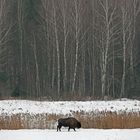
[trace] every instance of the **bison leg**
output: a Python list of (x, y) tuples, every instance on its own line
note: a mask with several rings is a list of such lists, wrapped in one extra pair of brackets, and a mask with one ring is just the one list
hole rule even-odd
[(57, 127), (57, 132), (58, 130), (61, 131), (61, 127), (63, 126), (59, 125)]
[(68, 131), (70, 131), (70, 127), (69, 126)]
[(59, 127), (57, 124), (57, 132), (59, 128)]

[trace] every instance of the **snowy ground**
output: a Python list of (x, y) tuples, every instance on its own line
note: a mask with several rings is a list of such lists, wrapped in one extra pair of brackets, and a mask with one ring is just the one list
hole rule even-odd
[(62, 102), (64, 101), (58, 102), (53, 102), (43, 101), (41, 102), (37, 101), (19, 100), (3, 100), (1, 101), (0, 102), (0, 115), (1, 115), (6, 113), (8, 115), (20, 113), (25, 113), (36, 114), (40, 113), (55, 114), (70, 114), (75, 111), (80, 111), (89, 112), (93, 111), (95, 112), (106, 111), (110, 111), (114, 112), (114, 111), (118, 112), (118, 113), (123, 111), (130, 112), (139, 112), (140, 110), (140, 101), (134, 100), (125, 100), (121, 101), (117, 100), (113, 101), (88, 101), (84, 102), (80, 101), (70, 101)]
[(110, 130), (92, 129), (81, 129), (74, 132), (73, 131), (67, 132), (67, 130), (63, 130), (60, 132), (56, 132), (56, 130), (0, 130), (0, 140), (140, 140), (140, 129), (121, 129), (123, 130), (115, 129)]

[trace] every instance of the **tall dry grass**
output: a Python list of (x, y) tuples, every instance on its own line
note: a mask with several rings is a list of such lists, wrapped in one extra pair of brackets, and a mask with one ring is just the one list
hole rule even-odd
[(86, 115), (84, 116), (80, 116), (80, 114), (77, 115), (77, 118), (82, 122), (82, 126), (85, 128), (91, 128), (108, 129), (119, 129), (128, 128), (126, 129), (135, 128), (140, 128), (140, 112), (138, 113), (127, 113), (125, 112), (121, 114), (117, 114), (116, 112), (100, 112), (102, 113), (97, 115), (93, 113), (92, 112), (92, 116), (91, 113), (86, 113)]
[(128, 112), (123, 112), (119, 114), (116, 112), (97, 112), (99, 113), (89, 112), (91, 113), (80, 111), (82, 112), (72, 112), (72, 114), (63, 115), (49, 114), (27, 114), (29, 113), (23, 114), (18, 114), (9, 116), (5, 115), (0, 116), (0, 129), (56, 129), (57, 124), (57, 120), (62, 117), (65, 117), (72, 116), (76, 118), (81, 122), (82, 126), (82, 128), (90, 128), (109, 129), (116, 128), (120, 129), (125, 128), (140, 128), (140, 112), (134, 112), (126, 113)]

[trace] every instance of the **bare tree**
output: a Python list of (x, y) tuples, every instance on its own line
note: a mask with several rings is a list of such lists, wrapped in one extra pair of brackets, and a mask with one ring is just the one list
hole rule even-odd
[[(119, 33), (118, 32), (118, 29), (115, 27), (117, 26), (114, 21), (116, 18), (116, 7), (117, 9), (116, 1), (104, 0), (105, 1), (99, 0), (99, 6), (97, 10), (96, 11), (100, 18), (99, 21), (100, 22), (99, 25), (101, 27), (98, 27), (99, 33), (101, 34), (99, 42), (100, 46), (100, 51), (101, 55), (100, 59), (101, 75), (101, 81), (102, 97), (104, 97), (107, 87), (106, 89), (107, 82), (106, 84), (107, 79), (109, 76), (107, 70), (109, 56), (109, 52), (111, 48), (111, 43), (114, 39), (115, 34)], [(101, 33), (100, 31), (101, 29)]]
[(63, 47), (64, 47), (63, 52), (64, 57), (63, 55), (64, 58), (64, 81), (63, 79), (64, 87), (64, 92), (68, 91), (67, 90), (66, 86), (67, 88), (67, 43), (69, 31), (68, 26), (68, 1), (64, 0), (63, 0), (60, 2), (60, 6), (62, 15), (62, 22), (63, 26), (62, 29), (63, 27), (62, 31), (63, 29), (64, 39), (63, 37), (64, 42)]
[(36, 79), (35, 84), (36, 82), (36, 97), (39, 97), (40, 93), (40, 83), (39, 72), (39, 68), (38, 61), (37, 54), (36, 41), (35, 34), (33, 31), (33, 45), (32, 43), (33, 47), (33, 50), (35, 62), (36, 72), (36, 76), (35, 74)]
[(53, 12), (54, 26), (55, 37), (56, 45), (57, 59), (57, 89), (58, 97), (60, 94), (60, 54), (59, 49), (60, 51), (59, 47), (60, 48), (59, 46), (58, 35), (57, 21), (56, 12), (56, 8), (55, 1), (53, 0), (52, 3), (53, 7), (52, 5), (53, 9)]
[[(73, 68), (73, 72), (72, 89), (72, 93), (74, 93), (76, 84), (76, 79), (78, 79), (77, 74), (79, 73), (78, 68), (78, 63), (80, 54), (84, 59), (84, 52), (83, 54), (79, 53), (83, 51), (82, 50), (88, 39), (85, 40), (85, 36), (87, 33), (89, 29), (89, 27), (83, 28), (82, 21), (84, 21), (85, 19), (82, 20), (82, 16), (84, 15), (85, 11), (84, 5), (85, 1), (75, 0), (74, 1), (72, 6), (73, 6), (71, 13), (71, 16), (70, 20), (71, 18), (72, 28), (74, 33), (75, 45), (74, 43), (75, 49), (74, 47), (75, 52), (73, 52), (74, 56), (74, 64), (71, 65), (75, 66)], [(84, 71), (83, 71), (85, 64), (83, 58), (82, 64), (83, 62), (82, 66), (83, 66), (82, 72), (83, 70), (82, 74), (83, 72), (82, 76), (83, 78)], [(77, 85), (79, 86), (81, 82), (80, 79), (77, 81)], [(85, 84), (83, 84), (83, 87), (85, 87)], [(82, 80), (85, 81), (85, 79)]]
[[(12, 23), (8, 17), (10, 18), (8, 14), (10, 10), (11, 6), (10, 5), (11, 3), (9, 1), (5, 0), (1, 0), (0, 3), (0, 73), (3, 78), (3, 75), (6, 79), (6, 76), (10, 75), (11, 64), (10, 63), (10, 57), (11, 59), (10, 54), (9, 43), (12, 39), (11, 33), (12, 31), (13, 25), (16, 23)], [(2, 83), (5, 82), (1, 79), (0, 79), (1, 84), (0, 88), (1, 92), (0, 91), (0, 96), (2, 96), (2, 95), (6, 97), (7, 96), (9, 96), (9, 91), (7, 91), (7, 83)]]
[(134, 88), (134, 74), (135, 76), (134, 72), (135, 73), (134, 71), (135, 59), (136, 61), (135, 57), (136, 59), (135, 55), (137, 51), (136, 42), (136, 23), (138, 15), (140, 12), (140, 1), (138, 0), (132, 0), (134, 1), (130, 1), (131, 8), (130, 6), (129, 12), (131, 15), (130, 14), (132, 22), (130, 29), (131, 38), (130, 39), (130, 68), (131, 74), (130, 72), (131, 87)]
[(20, 44), (20, 75), (22, 75), (23, 67), (23, 17), (24, 19), (23, 14), (23, 0), (19, 0), (18, 3), (18, 22), (19, 30)]
[[(128, 92), (136, 87), (136, 77), (135, 75), (137, 67), (138, 51), (138, 27), (140, 8), (140, 4), (139, 0), (71, 0), (73, 1), (67, 0), (17, 0), (13, 1), (5, 0), (1, 0), (0, 3), (0, 77), (5, 72), (9, 79), (8, 84), (12, 90), (15, 90), (19, 96), (26, 95), (29, 97), (39, 97), (50, 96), (54, 98), (68, 97), (72, 98), (77, 97), (83, 98), (84, 96), (103, 97), (107, 95), (115, 97), (117, 96), (126, 97)], [(23, 90), (23, 94), (19, 94)]]
[(130, 40), (131, 36), (131, 33), (129, 31), (130, 28), (132, 23), (130, 16), (130, 13), (128, 12), (130, 7), (129, 8), (130, 4), (127, 2), (129, 1), (123, 0), (121, 5), (122, 19), (122, 38), (123, 54), (123, 65), (122, 80), (121, 95), (122, 98), (125, 94), (126, 78), (127, 62), (127, 54), (128, 44)]

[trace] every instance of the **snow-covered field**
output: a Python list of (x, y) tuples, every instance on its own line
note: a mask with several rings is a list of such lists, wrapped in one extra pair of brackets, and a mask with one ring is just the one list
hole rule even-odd
[(0, 140), (140, 140), (140, 129), (125, 129), (121, 130), (117, 129), (108, 130), (92, 129), (81, 129), (74, 132), (73, 131), (67, 132), (67, 130), (62, 130), (62, 132), (56, 132), (56, 130), (0, 130)]
[[(64, 101), (66, 102), (61, 101), (57, 102), (39, 101), (17, 100), (4, 100), (0, 101), (0, 116), (7, 115), (9, 116), (15, 114), (28, 114), (28, 113), (32, 115), (41, 114), (57, 114), (55, 115), (64, 114), (62, 115), (70, 114), (77, 111), (82, 112), (82, 111), (90, 113), (91, 112), (97, 113), (101, 111), (105, 111), (106, 112), (108, 111), (120, 113), (124, 111), (127, 112), (140, 112), (140, 101), (135, 100), (131, 100), (125, 99), (127, 100), (103, 101), (88, 101), (84, 102), (80, 101)], [(59, 132), (56, 132), (56, 129), (38, 129), (8, 130), (0, 130), (0, 140), (140, 140), (140, 128), (138, 129), (105, 129), (107, 130), (99, 129), (78, 129), (75, 133), (72, 129), (69, 133), (66, 128), (61, 130), (63, 131)], [(34, 124), (32, 117), (31, 119)]]
[(37, 101), (19, 100), (3, 100), (1, 101), (0, 102), (0, 115), (5, 114), (5, 113), (9, 115), (13, 114), (22, 113), (39, 114), (43, 113), (52, 114), (61, 114), (65, 115), (66, 114), (70, 114), (77, 111), (92, 112), (92, 111), (96, 113), (96, 112), (105, 111), (118, 112), (118, 113), (123, 111), (130, 112), (139, 112), (140, 110), (140, 101), (134, 100), (126, 100), (118, 101), (120, 100), (110, 101), (88, 101), (84, 102), (80, 101), (61, 101), (57, 102), (41, 101)]

